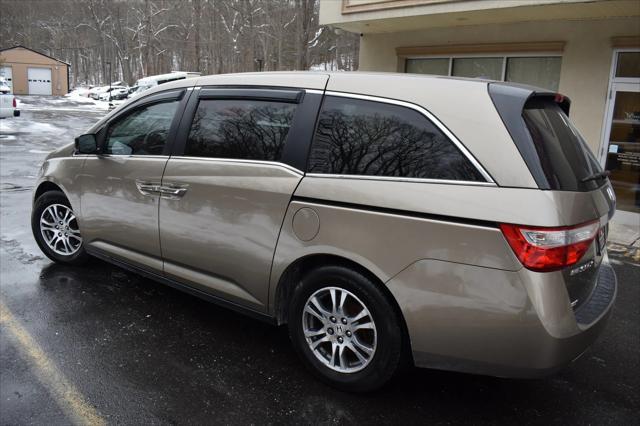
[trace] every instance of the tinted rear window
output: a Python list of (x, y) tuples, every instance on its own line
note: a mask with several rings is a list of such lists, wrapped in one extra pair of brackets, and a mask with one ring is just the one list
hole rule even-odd
[(550, 98), (533, 98), (526, 103), (522, 115), (533, 141), (539, 162), (552, 190), (580, 191), (589, 191), (597, 188), (603, 183), (604, 179), (582, 182), (583, 179), (594, 174), (602, 171), (600, 166), (582, 138), (560, 106)]
[(372, 101), (326, 96), (309, 158), (309, 171), (313, 173), (414, 178), (469, 181), (480, 181), (484, 180), (478, 171), (451, 141), (432, 123), (426, 117), (414, 110), (404, 107)]

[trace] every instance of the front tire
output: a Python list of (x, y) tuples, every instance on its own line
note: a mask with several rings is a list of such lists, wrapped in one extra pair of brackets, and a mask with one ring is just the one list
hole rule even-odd
[(50, 191), (41, 195), (35, 202), (31, 219), (32, 231), (35, 239), (42, 252), (53, 261), (66, 264), (77, 265), (85, 263), (89, 257), (85, 250), (76, 217), (69, 202), (63, 193), (59, 191)]
[(395, 373), (400, 363), (402, 344), (402, 333), (398, 317), (386, 296), (370, 278), (352, 269), (341, 266), (325, 266), (314, 270), (305, 276), (297, 288), (291, 301), (288, 320), (291, 339), (296, 350), (308, 368), (317, 376), (330, 385), (345, 391), (363, 392), (377, 389), (386, 383)]

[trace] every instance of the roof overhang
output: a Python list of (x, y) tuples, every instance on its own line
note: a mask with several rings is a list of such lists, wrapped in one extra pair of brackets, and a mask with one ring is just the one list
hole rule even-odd
[(556, 20), (584, 20), (635, 17), (640, 17), (640, 2), (636, 0), (503, 0), (499, 1), (489, 0), (362, 0), (344, 0), (336, 1), (320, 2), (320, 23), (359, 33), (383, 33), (411, 31), (432, 28), (444, 27)]
[(68, 63), (53, 57), (37, 51), (33, 49), (21, 45), (17, 45), (12, 47), (0, 49), (0, 55), (1, 53), (6, 52), (17, 49), (23, 49), (37, 54), (57, 62), (63, 65), (70, 66), (68, 67), (72, 66)]

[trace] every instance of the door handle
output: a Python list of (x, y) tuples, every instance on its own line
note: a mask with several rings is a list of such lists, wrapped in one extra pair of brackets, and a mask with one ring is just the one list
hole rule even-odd
[(167, 184), (160, 187), (160, 197), (171, 200), (177, 200), (182, 198), (186, 194), (188, 186), (187, 184)]
[(148, 196), (152, 196), (157, 195), (161, 193), (161, 185), (157, 182), (152, 182), (141, 180), (136, 180), (135, 183), (138, 190), (141, 194)]

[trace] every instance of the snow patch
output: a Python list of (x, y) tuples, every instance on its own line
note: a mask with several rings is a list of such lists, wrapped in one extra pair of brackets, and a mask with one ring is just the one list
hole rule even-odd
[(29, 121), (16, 119), (16, 120), (7, 121), (5, 124), (4, 120), (0, 125), (0, 130), (4, 133), (59, 133), (61, 130), (61, 128), (51, 124), (47, 123)]

